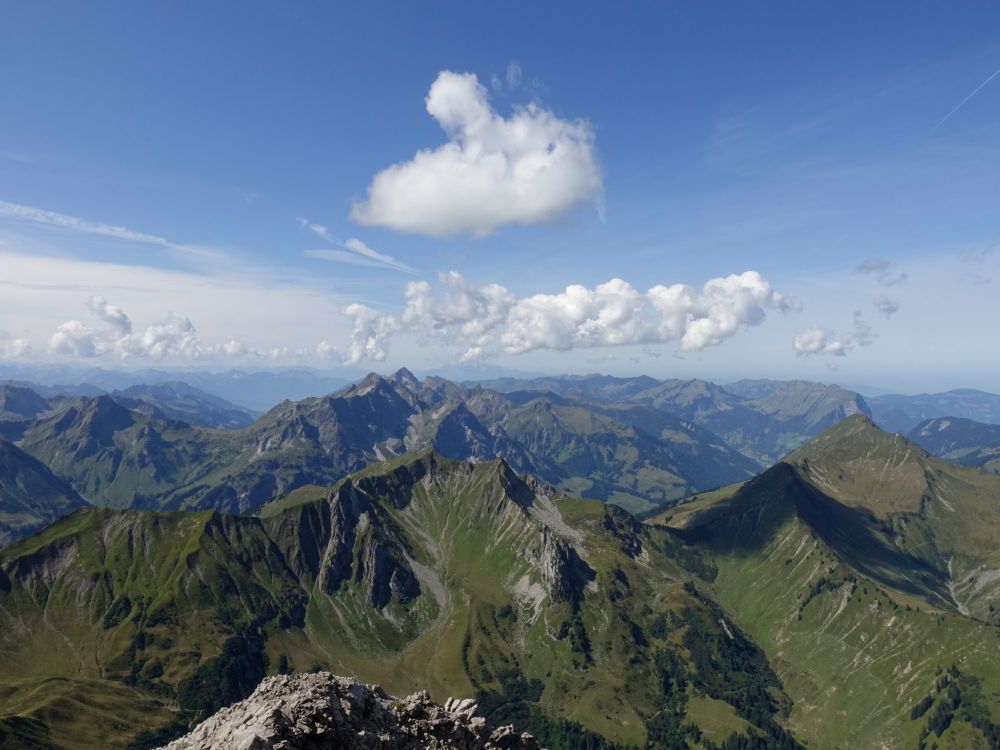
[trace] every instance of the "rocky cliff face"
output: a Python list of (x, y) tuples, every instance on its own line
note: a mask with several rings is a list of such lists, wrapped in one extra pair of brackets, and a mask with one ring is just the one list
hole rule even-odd
[(160, 750), (215, 750), (219, 748), (234, 750), (352, 750), (356, 748), (384, 748), (388, 750), (407, 750), (421, 748), (465, 750), (538, 750), (538, 745), (530, 735), (518, 733), (510, 726), (489, 730), (484, 719), (476, 715), (475, 701), (448, 699), (444, 706), (433, 703), (425, 691), (401, 699), (392, 698), (378, 686), (368, 685), (327, 673), (272, 677), (264, 680), (250, 697), (222, 710), (199, 725), (187, 735), (171, 743)]

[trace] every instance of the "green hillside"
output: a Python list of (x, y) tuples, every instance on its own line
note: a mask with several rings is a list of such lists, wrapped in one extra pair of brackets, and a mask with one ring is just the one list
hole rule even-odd
[(0, 551), (0, 723), (11, 736), (39, 735), (58, 747), (91, 748), (126, 745), (140, 734), (180, 727), (250, 689), (265, 672), (322, 668), (379, 682), (398, 694), (427, 687), (435, 698), (475, 694), (495, 720), (517, 719), (553, 748), (694, 744), (709, 748), (735, 733), (771, 738), (769, 747), (796, 746), (783, 728), (790, 705), (779, 679), (756, 644), (701, 589), (713, 565), (667, 529), (643, 528), (617, 507), (567, 498), (533, 481), (522, 481), (502, 460), (475, 464), (449, 461), (431, 452), (403, 457), (354, 475), (318, 499), (307, 491), (265, 508), (259, 519), (205, 513), (158, 513), (90, 508), (76, 511), (38, 534)]
[[(896, 435), (881, 432), (865, 417), (847, 419), (761, 476), (741, 486), (692, 499), (652, 521), (678, 528), (686, 540), (711, 557), (719, 571), (711, 590), (719, 602), (761, 644), (793, 700), (791, 728), (816, 747), (916, 748), (928, 724), (927, 708), (916, 710), (931, 692), (936, 711), (953, 711), (940, 737), (933, 730), (925, 742), (943, 747), (984, 747), (993, 722), (1000, 722), (996, 698), (1000, 693), (1000, 630), (991, 624), (996, 593), (989, 571), (996, 569), (999, 483), (993, 476), (935, 459)], [(936, 687), (950, 670), (959, 673), (986, 708), (957, 712), (945, 706), (944, 689)]]

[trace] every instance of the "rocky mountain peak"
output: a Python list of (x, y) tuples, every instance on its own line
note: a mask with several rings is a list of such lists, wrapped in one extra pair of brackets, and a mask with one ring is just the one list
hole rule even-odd
[(385, 380), (382, 376), (375, 372), (370, 372), (349, 391), (347, 395), (363, 395), (384, 384)]
[(419, 692), (402, 699), (393, 698), (376, 685), (366, 685), (351, 679), (321, 672), (288, 676), (266, 678), (249, 697), (220, 711), (199, 725), (187, 735), (171, 743), (160, 750), (215, 750), (220, 747), (235, 750), (352, 750), (356, 748), (384, 748), (388, 750), (444, 749), (463, 750), (539, 750), (531, 735), (518, 733), (510, 726), (490, 730), (485, 719), (476, 715), (475, 701), (448, 699), (444, 706), (433, 703), (426, 692)]
[(406, 387), (415, 390), (420, 387), (420, 382), (416, 377), (409, 369), (402, 367), (390, 376), (388, 380), (397, 385)]

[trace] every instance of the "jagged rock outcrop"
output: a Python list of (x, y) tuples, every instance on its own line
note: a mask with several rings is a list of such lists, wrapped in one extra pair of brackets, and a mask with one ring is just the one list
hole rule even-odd
[(346, 582), (353, 582), (363, 590), (368, 604), (377, 609), (383, 608), (395, 598), (405, 603), (420, 595), (419, 583), (370, 500), (381, 478), (362, 479), (358, 484), (349, 479), (332, 491), (324, 503), (305, 506), (293, 513), (270, 522), (269, 527), (294, 572), (315, 581), (319, 589), (327, 594), (334, 594)]
[(531, 735), (518, 733), (510, 726), (489, 730), (484, 718), (475, 715), (475, 701), (448, 699), (444, 706), (433, 703), (426, 692), (420, 692), (403, 699), (393, 698), (377, 686), (364, 684), (328, 673), (291, 675), (266, 678), (247, 699), (223, 709), (199, 725), (187, 735), (160, 750), (350, 750), (357, 748), (383, 748), (387, 750), (415, 750), (419, 748), (466, 750), (539, 750)]
[(544, 587), (553, 603), (578, 600), (582, 596), (584, 587), (594, 578), (594, 572), (580, 557), (575, 548), (546, 527), (541, 528), (541, 546), (537, 563)]

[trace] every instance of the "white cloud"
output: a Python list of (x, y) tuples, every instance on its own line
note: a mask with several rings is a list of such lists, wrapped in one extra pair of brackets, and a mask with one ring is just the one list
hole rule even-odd
[(297, 217), (297, 220), (302, 227), (307, 229), (323, 239), (333, 242), (333, 240), (327, 227), (317, 223), (312, 222), (306, 218), (302, 217)]
[(521, 67), (518, 61), (512, 60), (508, 65), (503, 76), (494, 73), (491, 79), (491, 84), (493, 89), (499, 92), (510, 91), (518, 87), (522, 81), (523, 75)]
[(311, 258), (328, 261), (368, 267), (389, 269), (412, 274), (417, 272), (412, 267), (395, 259), (391, 256), (380, 253), (374, 250), (358, 239), (348, 239), (341, 250), (323, 248), (306, 250), (303, 254)]
[(133, 334), (131, 320), (120, 307), (110, 304), (103, 297), (95, 296), (88, 301), (88, 308), (108, 327), (96, 329), (79, 320), (69, 320), (59, 325), (48, 340), (48, 350), (55, 355), (90, 358), (111, 354), (124, 358), (133, 357), (163, 359), (170, 356), (193, 358), (208, 355), (227, 355), (244, 353), (245, 349), (231, 341), (219, 347), (206, 346), (198, 339), (194, 326), (188, 318), (171, 311), (163, 321), (149, 326), (142, 332)]
[(220, 252), (200, 246), (173, 242), (163, 237), (136, 231), (120, 226), (94, 222), (68, 215), (15, 203), (0, 200), (0, 215), (55, 227), (75, 233), (89, 234), (153, 245), (201, 256), (218, 257)]
[(857, 346), (864, 347), (871, 344), (873, 336), (871, 327), (864, 321), (860, 311), (856, 311), (854, 317), (854, 329), (838, 337), (835, 332), (816, 325), (811, 326), (798, 334), (794, 339), (793, 346), (798, 353), (804, 355), (819, 355), (844, 356)]
[(333, 343), (323, 339), (316, 347), (316, 351), (319, 356), (325, 358), (331, 358), (339, 355), (339, 350)]
[(887, 318), (891, 318), (899, 309), (899, 303), (891, 299), (885, 295), (879, 295), (873, 299), (873, 303), (877, 310)]
[(358, 303), (353, 303), (343, 308), (343, 314), (351, 318), (353, 322), (350, 345), (344, 358), (345, 364), (355, 364), (365, 360), (382, 361), (387, 356), (383, 341), (399, 328), (396, 318), (378, 312)]
[(121, 336), (126, 336), (132, 334), (132, 322), (120, 307), (110, 304), (103, 296), (96, 295), (89, 300), (88, 307), (102, 320), (118, 330)]
[(414, 273), (415, 269), (397, 260), (391, 256), (381, 253), (371, 248), (359, 239), (351, 238), (344, 243), (346, 248), (357, 255), (370, 259), (385, 266), (410, 273)]
[(856, 272), (861, 274), (873, 276), (878, 284), (885, 287), (890, 287), (898, 285), (905, 281), (908, 277), (907, 273), (903, 272), (898, 272), (894, 270), (894, 265), (888, 260), (874, 258), (866, 260), (856, 268)]
[(30, 356), (32, 352), (32, 347), (30, 341), (24, 338), (15, 338), (11, 336), (5, 331), (0, 330), (0, 359), (6, 360), (11, 359), (17, 359)]
[(329, 249), (325, 248), (305, 250), (304, 255), (311, 258), (322, 260), (376, 268), (386, 268), (407, 273), (416, 273), (415, 269), (389, 255), (378, 252), (359, 239), (352, 238), (341, 244), (334, 239), (327, 227), (313, 222), (303, 217), (298, 217), (297, 221), (305, 228), (332, 244), (339, 245), (340, 249)]
[(113, 345), (113, 339), (109, 340), (104, 332), (97, 331), (78, 320), (70, 320), (61, 324), (48, 340), (48, 347), (51, 352), (58, 355), (78, 357), (97, 357), (109, 351), (109, 344)]
[(418, 151), (411, 160), (388, 167), (373, 178), (366, 200), (353, 205), (351, 216), (361, 223), (432, 236), (445, 236), (468, 232), (480, 237), (508, 223), (530, 224), (557, 219), (579, 205), (600, 195), (602, 179), (594, 147), (594, 133), (588, 122), (564, 120), (535, 103), (517, 107), (509, 118), (502, 117), (491, 107), (487, 92), (475, 75), (441, 71), (426, 97), (426, 109), (445, 131), (450, 140), (439, 148)]
[[(173, 355), (189, 358), (195, 358), (218, 350), (214, 348), (208, 348), (198, 340), (194, 326), (188, 318), (175, 312), (170, 312), (162, 322), (150, 326), (140, 335), (127, 337), (119, 342), (125, 356), (150, 357), (160, 359)], [(220, 353), (226, 353), (225, 345)]]
[(457, 272), (441, 275), (442, 292), (423, 281), (408, 284), (403, 312), (397, 315), (385, 314), (356, 303), (342, 311), (355, 322), (350, 346), (345, 358), (350, 365), (366, 359), (382, 360), (386, 355), (387, 339), (404, 332), (433, 338), (464, 349), (459, 359), (467, 361), (503, 351), (514, 355), (537, 350), (565, 350), (624, 345), (679, 342), (682, 350), (693, 351), (720, 344), (743, 327), (761, 324), (770, 308), (785, 311), (801, 309), (798, 301), (776, 291), (755, 271), (710, 280), (699, 290), (686, 285), (656, 286), (643, 293), (619, 278), (590, 288), (573, 284), (560, 293), (519, 298), (501, 285), (472, 286)]
[[(0, 325), (25, 341), (16, 347), (23, 357), (29, 342), (34, 345), (33, 358), (42, 360), (57, 356), (102, 356), (118, 358), (129, 350), (116, 344), (130, 332), (140, 352), (129, 357), (152, 356), (141, 352), (142, 338), (153, 324), (146, 341), (151, 352), (165, 351), (162, 362), (187, 361), (193, 355), (190, 343), (184, 345), (183, 322), (163, 317), (166, 310), (179, 310), (197, 329), (199, 361), (240, 357), (269, 361), (271, 350), (285, 348), (289, 357), (285, 364), (316, 358), (315, 345), (321, 339), (335, 340), (349, 331), (338, 312), (347, 300), (321, 279), (291, 277), (250, 266), (232, 268), (219, 275), (10, 252), (0, 238)], [(0, 356), (11, 357), (14, 346), (8, 336), (5, 347), (0, 343)], [(55, 352), (46, 344), (56, 332)], [(179, 336), (176, 344), (167, 344), (173, 331)], [(80, 324), (63, 328), (70, 319)]]

